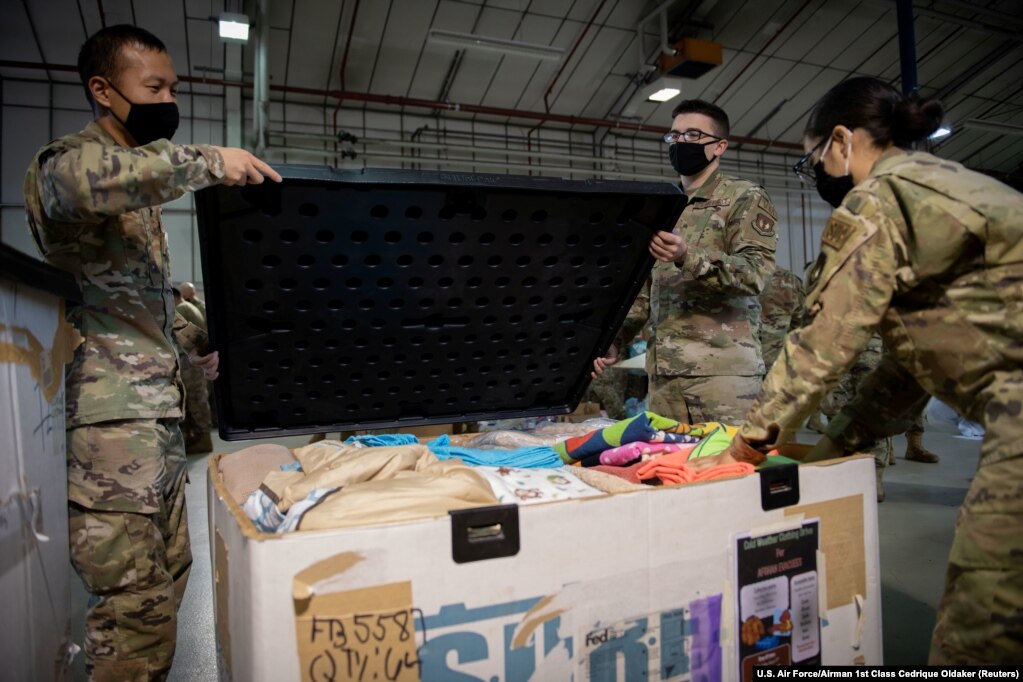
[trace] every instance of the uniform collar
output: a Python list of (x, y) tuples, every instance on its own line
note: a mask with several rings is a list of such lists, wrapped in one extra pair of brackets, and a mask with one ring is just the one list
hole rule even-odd
[(907, 155), (907, 151), (898, 147), (892, 146), (881, 155), (875, 163), (869, 175), (873, 176), (888, 169), (902, 161)]
[(712, 197), (722, 179), (720, 168), (716, 168), (708, 177), (704, 183), (690, 196), (689, 202), (706, 201)]
[(95, 120), (89, 122), (82, 132), (84, 137), (90, 138), (107, 145), (120, 146), (120, 144)]

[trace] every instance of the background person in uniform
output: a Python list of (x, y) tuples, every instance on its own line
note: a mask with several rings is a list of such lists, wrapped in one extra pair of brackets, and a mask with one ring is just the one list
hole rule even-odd
[(772, 273), (777, 242), (775, 208), (763, 187), (719, 172), (720, 159), (728, 148), (729, 120), (724, 111), (712, 104), (695, 99), (681, 102), (673, 112), (672, 130), (663, 137), (669, 145), (669, 160), (690, 200), (673, 231), (657, 232), (648, 247), (657, 260), (646, 285), (632, 307), (617, 340), (606, 357), (594, 360), (594, 377), (617, 360), (617, 354), (649, 320), (652, 335), (647, 349), (648, 405), (651, 411), (686, 422), (722, 421), (737, 424), (759, 391), (764, 368), (759, 339), (760, 305), (758, 298)]
[(805, 297), (802, 280), (789, 270), (777, 267), (760, 296), (761, 312), (760, 340), (765, 371), (769, 371), (781, 349), (787, 334), (800, 326), (805, 312)]
[(932, 394), (985, 427), (979, 465), (959, 513), (929, 658), (931, 664), (1019, 664), (1023, 653), (1023, 195), (991, 178), (929, 154), (906, 150), (938, 128), (944, 114), (939, 102), (910, 100), (884, 82), (871, 78), (852, 78), (831, 89), (812, 111), (803, 141), (808, 153), (796, 169), (810, 168), (821, 196), (836, 208), (823, 233), (820, 256), (808, 282), (808, 322), (790, 336), (747, 419), (725, 454), (693, 463), (701, 468), (734, 461), (759, 461), (817, 402), (879, 329), (888, 353), (834, 420), (810, 455), (813, 460), (860, 450), (882, 437), (905, 429)]
[(77, 65), (96, 118), (81, 132), (61, 137), (42, 148), (31, 163), (24, 183), (28, 224), (45, 260), (76, 276), (84, 303), (69, 309), (69, 318), (84, 338), (68, 371), (66, 387), (70, 551), (73, 565), (91, 593), (84, 645), (89, 676), (96, 680), (164, 679), (170, 669), (176, 641), (176, 616), (191, 565), (184, 493), (186, 457), (178, 422), (182, 415), (182, 390), (175, 344), (187, 349), (209, 380), (217, 377), (218, 355), (204, 351), (204, 332), (175, 314), (171, 289), (169, 249), (158, 205), (213, 184), (260, 183), (264, 176), (280, 181), (276, 172), (244, 150), (170, 143), (178, 123), (176, 73), (163, 44), (151, 32), (123, 24), (98, 31), (81, 48)]
[[(190, 362), (184, 349), (179, 349), (179, 364), (186, 397), (184, 417), (180, 423), (180, 429), (185, 442), (185, 454), (198, 454), (212, 451), (212, 441), (211, 437), (212, 423), (207, 381), (201, 368)], [(204, 313), (193, 303), (184, 299), (183, 290), (188, 291), (191, 285), (186, 282), (173, 288), (176, 313), (206, 333), (206, 322)], [(194, 288), (190, 289), (194, 298)]]
[[(188, 317), (192, 309), (197, 310), (201, 321), (198, 325), (207, 330), (207, 313), (204, 300), (199, 295), (194, 285), (190, 282), (182, 282), (179, 286), (183, 300), (191, 305), (190, 308), (179, 311), (195, 324), (197, 324), (192, 318)], [(214, 393), (213, 382), (207, 382), (207, 407), (211, 428), (217, 427), (217, 416), (214, 403)], [(200, 450), (205, 453), (210, 450)]]

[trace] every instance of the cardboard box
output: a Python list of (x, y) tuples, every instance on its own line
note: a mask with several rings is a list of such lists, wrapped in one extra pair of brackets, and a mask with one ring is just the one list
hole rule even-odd
[[(881, 620), (874, 468), (871, 458), (859, 455), (836, 463), (790, 467), (779, 472), (674, 488), (662, 488), (517, 508), (501, 522), (501, 534), (518, 541), (518, 550), (508, 556), (458, 564), (453, 556), (466, 530), (455, 516), (360, 528), (275, 535), (259, 534), (225, 490), (215, 457), (211, 458), (208, 486), (221, 678), (237, 680), (387, 679), (410, 680), (602, 680), (644, 680), (741, 679), (739, 649), (745, 631), (736, 614), (755, 598), (787, 601), (793, 622), (819, 623), (819, 640), (811, 627), (802, 636), (806, 657), (815, 654), (825, 664), (881, 664)], [(764, 580), (741, 588), (736, 563), (746, 547), (758, 548), (795, 535), (803, 528), (819, 528), (818, 549), (802, 557), (814, 567), (789, 581), (772, 573), (795, 564), (780, 561), (760, 567)], [(469, 527), (496, 528), (485, 510), (470, 510)], [(794, 495), (797, 503), (765, 512), (761, 500)], [(798, 623), (790, 651), (797, 651)]]
[(64, 320), (63, 295), (67, 294), (68, 282), (55, 271), (5, 246), (0, 246), (0, 451), (0, 603), (4, 608), (0, 621), (0, 659), (4, 665), (0, 678), (16, 680), (48, 680), (71, 679), (70, 661), (76, 650), (70, 639), (70, 587), (65, 446), (64, 364), (71, 359), (77, 335)]

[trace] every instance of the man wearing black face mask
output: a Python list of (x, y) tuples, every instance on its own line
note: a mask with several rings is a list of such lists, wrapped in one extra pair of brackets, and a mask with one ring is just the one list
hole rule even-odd
[(24, 185), (29, 227), (45, 260), (73, 274), (82, 289), (83, 303), (69, 308), (68, 316), (83, 338), (66, 376), (66, 401), (70, 550), (73, 565), (93, 596), (86, 620), (85, 652), (91, 680), (164, 679), (169, 671), (176, 641), (176, 611), (184, 592), (191, 563), (185, 504), (185, 451), (179, 426), (185, 399), (176, 352), (179, 345), (210, 381), (217, 377), (218, 355), (206, 348), (205, 333), (174, 313), (167, 235), (162, 226), (160, 204), (213, 184), (262, 183), (264, 176), (280, 182), (277, 172), (244, 150), (169, 142), (178, 125), (175, 70), (162, 41), (135, 26), (112, 26), (95, 33), (81, 48), (78, 70), (97, 118), (79, 133), (65, 136), (43, 147), (30, 165)]
[(682, 101), (673, 112), (673, 128), (664, 136), (671, 165), (680, 176), (682, 188), (691, 199), (673, 231), (660, 231), (651, 239), (650, 252), (657, 260), (646, 287), (635, 303), (609, 356), (594, 361), (594, 376), (617, 359), (616, 348), (630, 341), (649, 319), (653, 334), (648, 344), (647, 371), (650, 379), (649, 408), (656, 413), (692, 423), (716, 420), (738, 425), (758, 392), (765, 369), (759, 341), (760, 309), (759, 297), (775, 268), (776, 210), (763, 187), (719, 172), (720, 158), (728, 148), (729, 122), (726, 113), (715, 105), (698, 100)]

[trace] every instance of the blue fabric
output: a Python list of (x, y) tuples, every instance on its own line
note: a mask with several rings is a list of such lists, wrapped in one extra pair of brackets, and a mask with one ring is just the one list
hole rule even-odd
[(280, 465), (280, 471), (302, 471), (301, 463), (296, 461), (296, 462), (284, 464)]
[(418, 439), (414, 436), (410, 434), (369, 434), (371, 435), (351, 436), (343, 442), (346, 444), (360, 444), (366, 447), (379, 447), (396, 446), (418, 444)]
[(545, 446), (526, 447), (510, 450), (489, 450), (452, 446), (448, 435), (442, 435), (426, 445), (441, 460), (459, 458), (466, 464), (472, 466), (503, 466), (525, 468), (551, 468), (563, 466), (561, 459), (552, 448)]

